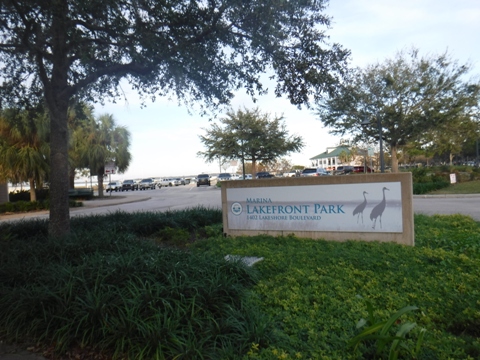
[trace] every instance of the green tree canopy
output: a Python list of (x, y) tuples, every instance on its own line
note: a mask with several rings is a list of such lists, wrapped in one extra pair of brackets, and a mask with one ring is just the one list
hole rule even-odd
[(446, 123), (440, 125), (431, 131), (425, 134), (425, 138), (428, 142), (426, 148), (430, 152), (439, 155), (446, 154), (449, 160), (449, 164), (453, 166), (453, 159), (462, 152), (465, 143), (470, 142), (470, 143), (480, 138), (480, 124), (468, 116), (459, 116)]
[(241, 0), (219, 1), (171, 0), (160, 1), (120, 0), (5, 0), (0, 3), (0, 67), (3, 83), (1, 87), (3, 105), (9, 102), (17, 105), (34, 98), (45, 98), (51, 119), (51, 202), (49, 228), (51, 235), (62, 235), (70, 230), (68, 199), (68, 108), (73, 97), (78, 96), (88, 100), (100, 101), (108, 97), (121, 97), (119, 82), (125, 77), (141, 95), (159, 96), (172, 95), (188, 103), (201, 101), (212, 108), (229, 103), (234, 91), (243, 86), (251, 96), (265, 91), (259, 78), (270, 68), (276, 81), (275, 95), (286, 94), (293, 104), (300, 105), (325, 92), (333, 93), (339, 80), (343, 75), (349, 53), (336, 44), (329, 44), (324, 29), (331, 25), (329, 18), (323, 14), (327, 0)]
[[(379, 139), (379, 128), (376, 124), (381, 123), (383, 141), (391, 151), (392, 171), (398, 171), (397, 151), (399, 147), (411, 142), (428, 141), (424, 134), (450, 122), (454, 123), (459, 116), (464, 116), (479, 107), (480, 86), (478, 82), (465, 80), (470, 70), (469, 65), (460, 65), (446, 53), (438, 56), (420, 57), (417, 50), (399, 52), (395, 58), (354, 71), (350, 80), (344, 83), (337, 95), (319, 103), (317, 114), (325, 125), (332, 128), (332, 133), (339, 134), (351, 133), (356, 141), (364, 140), (366, 134), (371, 139)], [(365, 119), (369, 124), (362, 128)]]
[(256, 175), (256, 164), (260, 162), (265, 164), (277, 161), (281, 157), (290, 153), (301, 150), (304, 146), (303, 139), (298, 136), (290, 136), (283, 122), (283, 117), (276, 117), (271, 121), (269, 114), (262, 114), (258, 108), (251, 110), (246, 109), (235, 112), (231, 110), (227, 112), (226, 116), (220, 119), (220, 124), (215, 123), (208, 129), (204, 129), (207, 135), (201, 135), (200, 139), (207, 150), (198, 152), (198, 155), (210, 162), (220, 158), (227, 159), (241, 159), (243, 162), (248, 161), (252, 163), (252, 176)]
[(14, 182), (29, 182), (30, 190), (30, 200), (35, 202), (36, 198), (35, 188), (44, 184), (47, 179), (49, 171), (49, 150), (48, 141), (49, 133), (48, 118), (42, 106), (38, 106), (29, 110), (11, 109), (6, 109), (0, 112), (0, 162), (2, 170), (3, 180), (8, 180)]
[(89, 168), (92, 175), (96, 175), (98, 180), (98, 185), (99, 197), (103, 197), (103, 180), (105, 172), (105, 165), (112, 161), (120, 174), (126, 171), (130, 163), (131, 155), (129, 150), (130, 144), (130, 133), (125, 127), (117, 126), (112, 115), (104, 114), (95, 119), (92, 117), (86, 122), (76, 128), (73, 134), (73, 142), (77, 156), (77, 166), (81, 168)]

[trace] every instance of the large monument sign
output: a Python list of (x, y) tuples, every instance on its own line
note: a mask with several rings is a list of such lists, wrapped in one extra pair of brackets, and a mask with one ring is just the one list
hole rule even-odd
[(357, 174), (353, 175), (265, 179), (237, 181), (227, 181), (222, 183), (222, 203), (224, 232), (230, 236), (268, 234), (276, 236), (294, 234), (300, 237), (343, 241), (348, 240), (381, 241), (395, 242), (407, 245), (414, 245), (412, 180), (411, 173), (389, 174)]

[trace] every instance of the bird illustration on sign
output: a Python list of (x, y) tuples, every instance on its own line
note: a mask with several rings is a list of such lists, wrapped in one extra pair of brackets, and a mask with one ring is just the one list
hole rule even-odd
[(382, 228), (382, 215), (385, 209), (386, 205), (386, 203), (385, 190), (389, 191), (389, 189), (385, 187), (384, 186), (382, 190), (383, 194), (383, 197), (382, 201), (373, 208), (370, 214), (370, 218), (373, 222), (372, 228), (375, 229), (376, 223), (378, 217), (380, 224), (380, 228)]
[(368, 194), (366, 191), (363, 191), (363, 193), (364, 201), (358, 205), (356, 207), (353, 211), (353, 216), (357, 215), (357, 224), (358, 224), (360, 216), (361, 216), (362, 221), (362, 225), (364, 223), (363, 218), (363, 212), (365, 209), (367, 204), (367, 200), (365, 195)]

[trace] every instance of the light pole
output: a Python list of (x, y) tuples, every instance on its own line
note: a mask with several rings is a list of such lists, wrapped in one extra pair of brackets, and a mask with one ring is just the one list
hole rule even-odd
[(237, 131), (237, 135), (239, 133), (240, 136), (239, 136), (241, 144), (241, 154), (242, 166), (242, 170), (243, 180), (245, 180), (245, 172), (244, 145), (244, 140), (243, 135), (244, 137), (244, 131), (243, 126), (238, 125), (234, 127)]
[(380, 119), (377, 112), (376, 119), (377, 117), (377, 125), (379, 133), (379, 137), (380, 155), (380, 162), (381, 172), (384, 173), (385, 171), (384, 155), (383, 148), (383, 142), (382, 125)]

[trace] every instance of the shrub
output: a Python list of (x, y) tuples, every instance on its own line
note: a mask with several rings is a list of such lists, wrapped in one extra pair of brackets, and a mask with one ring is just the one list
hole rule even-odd
[[(249, 350), (252, 343), (260, 343), (265, 347), (274, 337), (269, 319), (261, 313), (251, 300), (248, 291), (257, 281), (256, 272), (240, 263), (226, 261), (210, 255), (158, 247), (127, 232), (112, 232), (104, 218), (103, 228), (96, 227), (95, 235), (80, 228), (72, 228), (71, 236), (55, 239), (33, 232), (33, 226), (29, 225), (30, 236), (24, 231), (26, 223), (2, 225), (0, 247), (0, 337), (9, 341), (17, 341), (31, 337), (48, 346), (55, 356), (75, 349), (84, 349), (87, 358), (93, 358), (91, 351), (119, 358), (170, 359), (181, 357), (186, 358), (225, 359), (238, 358)], [(181, 234), (180, 228), (169, 233)], [(45, 226), (36, 222), (34, 226)]]
[[(24, 201), (30, 201), (30, 191), (26, 190), (22, 190), (20, 191), (10, 192), (9, 195), (9, 201), (11, 202)], [(49, 197), (49, 189), (36, 189), (35, 191), (36, 195), (36, 199), (40, 202), (48, 199)]]
[(424, 194), (450, 186), (450, 183), (446, 181), (436, 181), (436, 182), (414, 183), (413, 184), (413, 194), (417, 195), (422, 194)]

